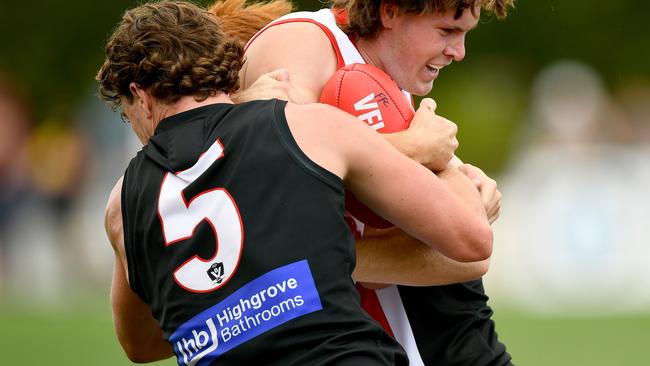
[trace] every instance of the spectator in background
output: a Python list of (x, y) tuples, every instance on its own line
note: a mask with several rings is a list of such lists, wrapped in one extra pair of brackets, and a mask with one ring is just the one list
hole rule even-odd
[(11, 245), (13, 241), (11, 237), (15, 234), (11, 231), (14, 226), (17, 214), (24, 205), (30, 191), (27, 167), (27, 144), (32, 121), (30, 108), (24, 97), (7, 81), (0, 79), (0, 289), (10, 272)]
[(502, 192), (510, 198), (503, 206), (503, 219), (496, 225), (502, 253), (495, 262), (492, 287), (504, 301), (509, 299), (531, 309), (547, 312), (604, 312), (647, 308), (650, 303), (650, 271), (646, 261), (650, 256), (648, 221), (650, 214), (650, 160), (645, 146), (639, 143), (642, 130), (635, 126), (609, 94), (599, 75), (589, 66), (579, 62), (566, 60), (551, 64), (538, 75), (533, 86), (530, 119), (525, 128), (517, 157), (502, 178)]
[(0, 85), (0, 281), (2, 286), (13, 295), (21, 295), (44, 302), (59, 299), (65, 296), (62, 290), (67, 278), (78, 277), (77, 243), (69, 234), (70, 226), (76, 223), (69, 220), (82, 191), (88, 152), (84, 134), (74, 125), (45, 121), (33, 128), (31, 110), (25, 98), (9, 83), (2, 81)]

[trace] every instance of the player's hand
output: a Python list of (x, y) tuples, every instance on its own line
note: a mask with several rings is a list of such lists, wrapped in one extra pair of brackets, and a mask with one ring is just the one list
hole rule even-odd
[(434, 172), (442, 171), (446, 168), (459, 144), (456, 137), (457, 129), (456, 124), (443, 117), (436, 115), (435, 111), (437, 106), (434, 100), (430, 98), (426, 98), (422, 100), (408, 129), (402, 132), (408, 140), (408, 144), (412, 150), (407, 155), (419, 162)]
[(290, 100), (289, 96), (291, 88), (290, 79), (288, 71), (284, 69), (279, 69), (262, 75), (246, 89), (230, 96), (234, 103), (240, 103), (255, 100), (273, 99)]
[(474, 182), (479, 191), (488, 219), (491, 225), (499, 217), (501, 205), (501, 200), (502, 196), (500, 192), (497, 188), (497, 184), (495, 180), (490, 178), (479, 168), (469, 164), (463, 164), (457, 168)]

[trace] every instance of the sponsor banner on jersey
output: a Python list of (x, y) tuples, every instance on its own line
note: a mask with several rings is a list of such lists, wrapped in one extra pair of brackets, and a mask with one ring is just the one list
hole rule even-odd
[(179, 327), (170, 338), (177, 356), (179, 365), (198, 366), (207, 365), (222, 354), (261, 334), (296, 318), (323, 309), (307, 260), (303, 260), (276, 269), (263, 275), (248, 283), (217, 304), (200, 313)]

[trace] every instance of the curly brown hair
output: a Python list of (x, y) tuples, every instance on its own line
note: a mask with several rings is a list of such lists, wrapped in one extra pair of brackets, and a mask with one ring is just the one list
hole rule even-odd
[(99, 92), (101, 98), (111, 104), (114, 109), (120, 107), (120, 97), (125, 96), (131, 103), (134, 99), (129, 89), (131, 81), (150, 92), (152, 96), (167, 104), (174, 103), (184, 96), (193, 96), (198, 101), (202, 101), (209, 97), (222, 93), (230, 93), (236, 91), (239, 85), (238, 73), (243, 63), (243, 50), (240, 42), (227, 37), (213, 15), (194, 4), (181, 1), (162, 1), (143, 5), (127, 11), (109, 39), (106, 48), (106, 60), (98, 72), (96, 78), (100, 83)]
[(489, 14), (494, 14), (497, 18), (502, 19), (506, 17), (508, 9), (514, 6), (515, 0), (408, 0), (404, 1), (390, 0), (333, 0), (331, 3), (333, 8), (347, 11), (348, 24), (342, 29), (347, 33), (357, 37), (372, 37), (376, 35), (381, 28), (381, 22), (379, 9), (382, 2), (390, 2), (398, 5), (400, 13), (430, 14), (436, 12), (445, 12), (449, 10), (455, 9), (455, 17), (459, 18), (462, 14), (464, 10), (469, 8), (474, 14), (474, 7), (478, 6), (484, 11)]

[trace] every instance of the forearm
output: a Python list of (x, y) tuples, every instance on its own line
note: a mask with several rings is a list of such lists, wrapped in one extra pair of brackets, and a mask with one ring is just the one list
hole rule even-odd
[(403, 154), (423, 165), (427, 161), (427, 157), (420, 153), (419, 152), (418, 146), (416, 146), (415, 141), (409, 137), (409, 134), (403, 131), (401, 132), (383, 134), (382, 136), (394, 147)]
[(412, 286), (432, 286), (463, 282), (479, 278), (486, 273), (489, 266), (489, 258), (483, 261), (462, 263), (450, 259), (423, 243), (409, 236), (397, 228), (382, 230), (361, 239), (357, 240), (357, 264), (352, 276), (357, 282), (407, 285)]
[(438, 178), (445, 184), (447, 188), (451, 191), (479, 217), (487, 219), (485, 207), (481, 199), (481, 195), (476, 186), (466, 175), (459, 170), (455, 162), (456, 161), (460, 162), (459, 158), (454, 158), (447, 167), (447, 168), (437, 173)]
[(150, 309), (131, 289), (126, 281), (126, 275), (120, 262), (116, 261), (111, 292), (111, 301), (113, 312), (113, 321), (118, 339), (125, 353), (130, 360), (137, 363), (152, 362), (172, 357), (173, 353), (171, 344), (164, 340), (162, 332), (157, 322), (153, 317)]

